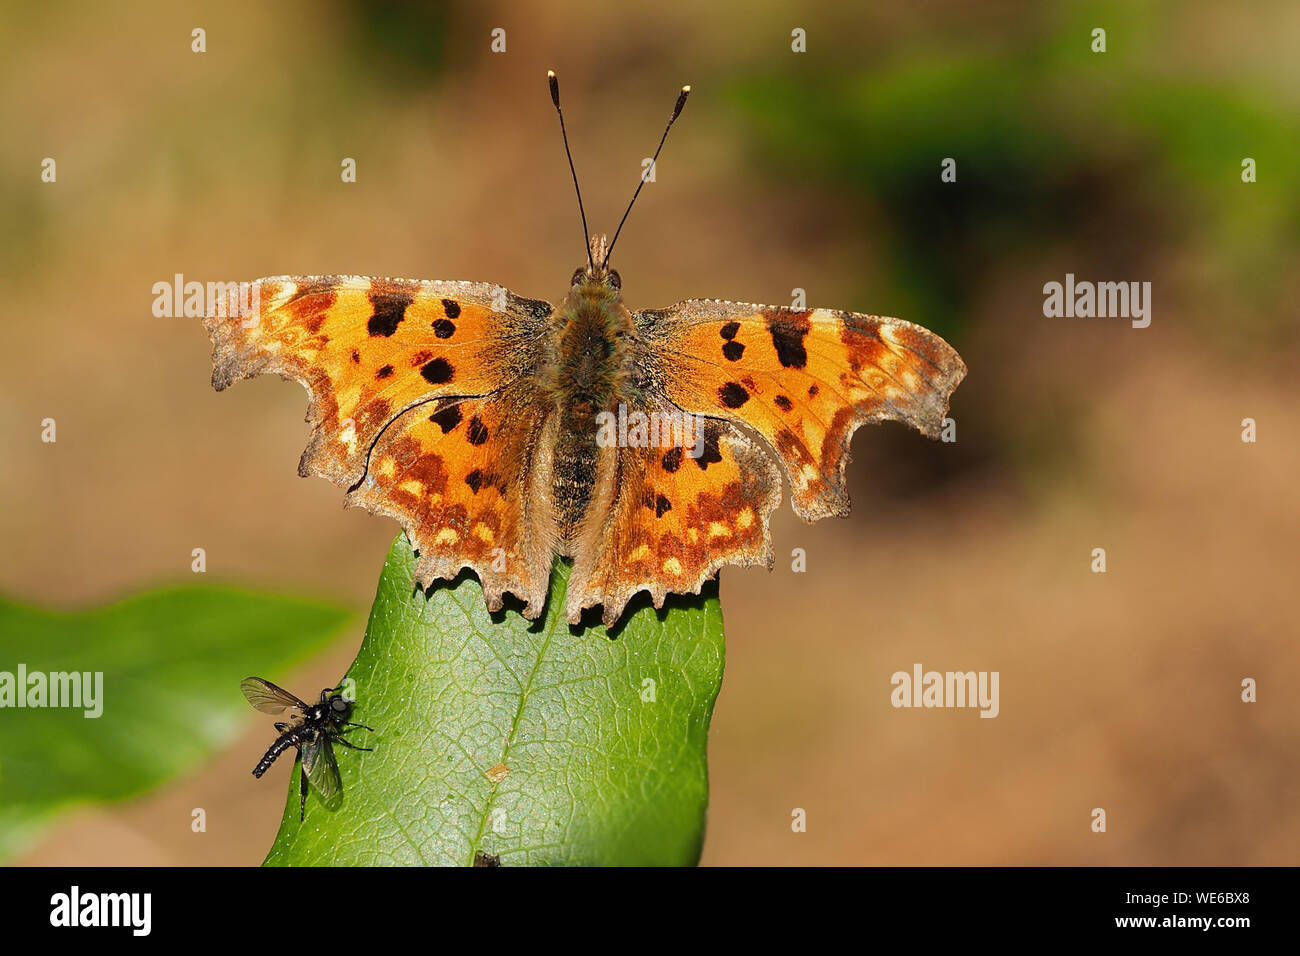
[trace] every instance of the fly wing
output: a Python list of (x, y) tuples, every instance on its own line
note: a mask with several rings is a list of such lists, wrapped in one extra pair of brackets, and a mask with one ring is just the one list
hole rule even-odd
[(289, 708), (296, 708), (303, 712), (308, 711), (308, 705), (291, 693), (263, 679), (256, 677), (247, 677), (241, 683), (241, 689), (248, 702), (259, 711), (270, 714), (278, 714)]
[(341, 780), (336, 760), (328, 734), (322, 733), (317, 734), (314, 740), (304, 743), (301, 748), (303, 768), (311, 785), (315, 787), (322, 798), (327, 803), (341, 791)]

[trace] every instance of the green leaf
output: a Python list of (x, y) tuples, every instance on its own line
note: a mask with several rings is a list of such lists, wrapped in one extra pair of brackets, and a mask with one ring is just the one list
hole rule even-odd
[[(545, 616), (529, 623), (513, 608), (489, 615), (477, 579), (468, 574), (423, 593), (412, 586), (415, 562), (405, 537), (399, 537), (388, 554), (363, 646), (348, 675), (356, 681), (354, 720), (375, 728), (375, 734), (353, 729), (348, 736), (373, 753), (335, 747), (343, 782), (342, 806), (329, 809), (312, 790), (304, 823), (299, 822), (298, 772), (294, 774), (280, 831), (268, 856), (267, 865), (471, 865), (479, 853), (498, 856), (501, 865), (694, 865), (701, 851), (708, 794), (706, 755), (707, 733), (725, 662), (722, 620), (714, 582), (698, 597), (671, 597), (660, 612), (641, 597), (615, 628), (567, 626), (562, 613), (569, 566), (556, 562)], [(489, 774), (503, 764), (508, 773), (496, 783)]]
[[(104, 608), (70, 614), (23, 606), (0, 599), (0, 774), (0, 859), (16, 851), (59, 811), (78, 804), (118, 800), (135, 795), (193, 768), (235, 738), (254, 714), (238, 691), (239, 680), (251, 674), (277, 676), (324, 646), (352, 616), (342, 609), (312, 601), (220, 588), (187, 587), (150, 592)], [(86, 717), (86, 707), (16, 707), (19, 666), (29, 675), (56, 672), (102, 673), (101, 716)], [(85, 685), (93, 695), (94, 676)]]

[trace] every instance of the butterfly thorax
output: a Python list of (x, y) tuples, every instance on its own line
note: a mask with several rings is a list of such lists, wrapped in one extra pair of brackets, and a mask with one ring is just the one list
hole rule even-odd
[(552, 489), (554, 507), (562, 539), (568, 541), (574, 537), (590, 503), (595, 482), (599, 452), (597, 414), (616, 409), (629, 376), (634, 329), (632, 316), (622, 303), (618, 289), (609, 280), (610, 273), (584, 274), (555, 313), (554, 337), (544, 385), (555, 405), (558, 418), (557, 442), (554, 453)]

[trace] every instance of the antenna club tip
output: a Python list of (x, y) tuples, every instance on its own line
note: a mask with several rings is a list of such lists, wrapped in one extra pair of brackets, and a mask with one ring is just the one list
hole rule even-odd
[(682, 87), (673, 109), (670, 121), (670, 125), (679, 116), (683, 109), (691, 89), (689, 85)]
[(558, 110), (559, 106), (559, 91), (558, 80), (553, 70), (548, 70), (547, 74), (550, 93), (554, 105)]
[(690, 94), (691, 90), (691, 85), (687, 84), (682, 87), (682, 93)]
[(548, 68), (547, 75), (549, 79), (555, 79), (556, 75), (554, 70), (549, 70)]

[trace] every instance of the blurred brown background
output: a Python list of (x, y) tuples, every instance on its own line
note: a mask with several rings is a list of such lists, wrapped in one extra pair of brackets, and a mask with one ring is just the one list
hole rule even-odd
[[(211, 391), (210, 345), (198, 321), (151, 315), (155, 281), (340, 273), (483, 280), (556, 301), (585, 252), (544, 71), (557, 70), (592, 230), (613, 230), (682, 82), (695, 92), (618, 246), (626, 300), (634, 310), (701, 296), (784, 304), (802, 287), (810, 305), (898, 315), (940, 330), (963, 354), (971, 373), (953, 399), (959, 442), (935, 445), (892, 424), (856, 435), (852, 519), (805, 526), (784, 506), (774, 521), (777, 568), (722, 573), (729, 659), (712, 741), (707, 864), (1297, 864), (1300, 853), (1295, 592), (1300, 495), (1296, 421), (1300, 222), (1294, 3), (1046, 4), (923, 2), (805, 7), (766, 2), (371, 4), (334, 2), (7, 6), (0, 44), (0, 203), (4, 349), (0, 351), (1, 590), (11, 598), (58, 607), (88, 606), (189, 574), (191, 548), (207, 549), (209, 579), (343, 599), (359, 612), (355, 631), (288, 686), (322, 686), (350, 662), (395, 524), (342, 508), (340, 490), (294, 473), (306, 437), (304, 392), (272, 377)], [(200, 773), (125, 805), (72, 813), (19, 858), (20, 863), (260, 863), (278, 825), (287, 764), (261, 785), (247, 774), (267, 731), (250, 710), (247, 735)], [(891, 708), (889, 676), (918, 662), (933, 670), (999, 670), (1002, 714)], [(1083, 279), (1153, 281), (1153, 322), (1044, 318), (1042, 285), (1069, 272)], [(190, 833), (191, 807), (208, 809), (208, 833)], [(1259, 680), (1259, 703), (1239, 702), (1244, 677)], [(957, 159), (958, 183), (939, 183), (940, 160)], [(44, 156), (57, 158), (58, 184), (39, 182)], [(1090, 573), (1092, 548), (1107, 548), (1108, 573)], [(39, 442), (44, 417), (58, 420), (58, 444)], [(1091, 808), (1107, 809), (1108, 833), (1090, 832)], [(1107, 53), (1090, 52), (1092, 27), (1108, 29)], [(340, 183), (342, 157), (357, 159), (358, 182)], [(791, 573), (789, 552), (806, 549), (808, 573)], [(1240, 441), (1244, 417), (1258, 421), (1258, 443)], [(1240, 181), (1246, 156), (1258, 160), (1258, 183)], [(807, 810), (807, 833), (791, 833), (792, 809)], [(190, 52), (193, 28), (206, 29), (207, 53)], [(506, 29), (506, 53), (490, 52), (492, 28)], [(807, 53), (791, 52), (793, 28), (807, 30)]]

